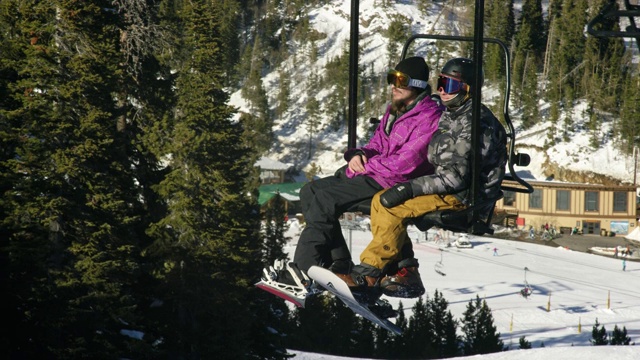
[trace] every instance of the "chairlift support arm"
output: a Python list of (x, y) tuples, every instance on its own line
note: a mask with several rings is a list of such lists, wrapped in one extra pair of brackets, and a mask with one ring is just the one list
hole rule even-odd
[[(630, 0), (624, 0), (625, 10), (618, 9), (616, 5), (616, 0), (612, 0), (606, 5), (605, 5), (595, 18), (590, 21), (587, 26), (588, 33), (596, 37), (606, 38), (613, 37), (623, 37), (634, 38), (638, 47), (640, 48), (640, 29), (636, 24), (635, 19), (636, 17), (640, 18), (640, 5), (634, 5), (630, 3)], [(597, 25), (604, 23), (607, 19), (619, 19), (627, 16), (630, 24), (626, 29), (622, 31), (596, 30)]]

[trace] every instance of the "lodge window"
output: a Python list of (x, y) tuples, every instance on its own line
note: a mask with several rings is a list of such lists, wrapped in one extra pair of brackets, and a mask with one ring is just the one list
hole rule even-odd
[(625, 192), (614, 192), (613, 203), (613, 211), (616, 212), (626, 212), (627, 210), (627, 193)]
[(569, 206), (570, 202), (570, 191), (568, 190), (557, 190), (556, 193), (556, 210), (561, 211), (566, 211), (570, 210)]
[(507, 191), (509, 190), (505, 191), (504, 192), (503, 202), (504, 206), (515, 206), (516, 197), (516, 193), (513, 191)]
[(533, 192), (529, 194), (529, 206), (530, 208), (541, 209), (542, 207), (542, 190), (536, 189), (535, 188)]
[(585, 211), (599, 211), (599, 192), (587, 191), (585, 193)]

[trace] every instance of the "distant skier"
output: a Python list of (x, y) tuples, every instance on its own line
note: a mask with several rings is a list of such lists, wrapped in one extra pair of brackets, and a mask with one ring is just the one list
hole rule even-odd
[(498, 249), (494, 247), (493, 250), (493, 256), (498, 256)]
[(625, 271), (626, 271), (626, 258), (623, 258), (622, 263), (622, 270)]

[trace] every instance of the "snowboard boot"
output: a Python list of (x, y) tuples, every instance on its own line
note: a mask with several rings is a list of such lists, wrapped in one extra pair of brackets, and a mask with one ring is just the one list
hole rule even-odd
[(379, 287), (380, 283), (381, 274), (380, 270), (372, 266), (365, 264), (359, 264), (361, 265), (354, 266), (351, 272), (345, 274), (334, 272), (336, 275), (348, 285), (354, 296), (358, 302), (370, 304), (376, 302), (382, 294)]
[(344, 246), (340, 246), (331, 250), (331, 258), (333, 261), (328, 268), (332, 272), (338, 274), (349, 274), (354, 267), (354, 263), (351, 259), (351, 253), (348, 247)]
[(352, 270), (354, 267), (354, 263), (349, 259), (339, 259), (335, 261), (329, 266), (329, 270), (336, 274), (350, 274)]
[(380, 282), (380, 286), (382, 293), (390, 297), (409, 298), (415, 298), (424, 294), (425, 290), (418, 269), (418, 261), (414, 258), (410, 258), (401, 261), (398, 265), (399, 269), (396, 274), (384, 277)]

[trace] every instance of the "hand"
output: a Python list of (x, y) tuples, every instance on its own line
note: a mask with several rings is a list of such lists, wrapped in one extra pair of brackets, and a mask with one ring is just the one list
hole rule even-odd
[(413, 198), (413, 192), (411, 184), (407, 182), (403, 183), (399, 183), (388, 189), (380, 195), (380, 201), (383, 206), (387, 208), (391, 208), (396, 206), (412, 198)]
[(367, 157), (363, 154), (357, 154), (351, 158), (348, 164), (349, 169), (355, 173), (364, 172), (365, 172), (365, 165), (368, 161)]

